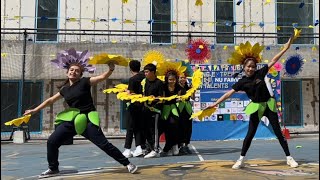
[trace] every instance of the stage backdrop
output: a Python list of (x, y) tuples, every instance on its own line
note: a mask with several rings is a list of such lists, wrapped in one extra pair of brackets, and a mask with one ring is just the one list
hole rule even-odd
[[(244, 139), (247, 132), (250, 117), (243, 112), (244, 108), (250, 101), (246, 94), (238, 92), (224, 102), (220, 104), (216, 112), (211, 116), (205, 118), (202, 122), (195, 118), (193, 121), (193, 125), (192, 140), (223, 140)], [(194, 101), (193, 102), (193, 107), (194, 113), (212, 104), (227, 91), (231, 89), (233, 84), (243, 75), (241, 74), (236, 78), (231, 77), (233, 74), (240, 71), (241, 66), (225, 65), (196, 65), (199, 66), (204, 74), (203, 81), (201, 88), (196, 92)], [(260, 122), (258, 129), (254, 138), (257, 139), (271, 139), (275, 138), (271, 125), (267, 122), (269, 121), (265, 119)], [(279, 72), (275, 74), (267, 76), (271, 78), (271, 84), (276, 98), (280, 103), (280, 87)], [(259, 64), (257, 69), (259, 69), (266, 64)], [(193, 64), (191, 68), (196, 68)]]

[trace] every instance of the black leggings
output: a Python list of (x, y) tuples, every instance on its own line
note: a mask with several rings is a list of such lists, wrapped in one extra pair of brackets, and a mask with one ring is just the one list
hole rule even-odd
[[(75, 127), (73, 121), (71, 122), (64, 122), (57, 127), (55, 131), (51, 134), (47, 142), (47, 158), (49, 165), (49, 169), (53, 170), (57, 170), (59, 165), (58, 159), (59, 151), (59, 147), (63, 144), (65, 140), (71, 138), (76, 135)], [(89, 140), (110, 156), (121, 164), (125, 166), (129, 164), (130, 163), (128, 159), (124, 156), (123, 155), (120, 150), (109, 142), (104, 135), (100, 127), (97, 126), (89, 122), (86, 129), (83, 133), (82, 136), (83, 136)]]
[[(264, 117), (265, 115), (269, 120), (274, 132), (278, 139), (286, 155), (286, 156), (290, 156), (290, 154), (287, 141), (283, 135), (282, 133), (278, 119), (278, 117), (277, 113), (271, 111), (271, 110), (267, 107), (264, 113)], [(241, 156), (245, 156), (251, 144), (253, 138), (255, 134), (259, 124), (260, 120), (258, 117), (258, 112), (256, 112), (250, 115), (250, 117), (249, 126), (247, 134), (244, 140), (242, 149), (241, 154)]]
[(127, 120), (126, 136), (124, 148), (129, 149), (131, 149), (132, 142), (133, 140), (133, 135), (135, 139), (135, 146), (137, 146), (141, 145), (144, 150), (145, 148), (145, 144), (141, 142), (145, 139), (143, 136), (143, 126), (142, 117), (143, 113), (142, 109), (142, 105), (131, 104), (129, 107), (128, 115)]
[(182, 143), (186, 143), (184, 144), (186, 145), (190, 144), (190, 142), (192, 134), (192, 126), (193, 120), (189, 118), (192, 116), (187, 112), (185, 108), (184, 108), (180, 115), (181, 126), (183, 130), (181, 136), (182, 139), (181, 140)]

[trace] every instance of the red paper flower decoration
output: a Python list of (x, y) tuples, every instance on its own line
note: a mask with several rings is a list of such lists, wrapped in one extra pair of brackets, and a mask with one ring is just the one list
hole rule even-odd
[(209, 45), (205, 40), (201, 39), (193, 39), (195, 40), (191, 40), (191, 41), (185, 51), (186, 51), (186, 55), (187, 55), (189, 59), (191, 64), (195, 64), (197, 63), (201, 64), (204, 63), (211, 58), (211, 52), (209, 46)]

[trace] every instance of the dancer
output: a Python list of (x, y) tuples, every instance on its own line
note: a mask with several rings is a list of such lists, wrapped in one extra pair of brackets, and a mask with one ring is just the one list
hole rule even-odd
[(58, 93), (49, 98), (35, 108), (30, 110), (25, 111), (24, 115), (33, 114), (38, 112), (45, 107), (54, 103), (59, 99), (64, 98), (70, 108), (58, 114), (56, 118), (56, 124), (59, 124), (54, 132), (50, 136), (47, 142), (47, 160), (50, 168), (41, 174), (43, 176), (58, 174), (59, 172), (59, 161), (58, 163), (59, 148), (65, 140), (71, 138), (77, 134), (81, 135), (92, 142), (107, 154), (123, 165), (127, 167), (130, 173), (135, 173), (137, 170), (137, 166), (129, 162), (127, 158), (123, 156), (120, 150), (113, 145), (107, 140), (99, 126), (100, 122), (99, 116), (93, 103), (93, 100), (91, 94), (91, 86), (92, 86), (107, 79), (111, 75), (115, 68), (114, 64), (108, 64), (109, 70), (95, 77), (82, 77), (83, 73), (86, 71), (90, 73), (94, 72), (96, 68), (87, 64), (89, 57), (88, 51), (78, 52), (72, 48), (57, 54), (57, 59), (51, 61), (59, 68), (67, 69), (67, 79), (60, 89)]
[[(155, 125), (155, 120), (156, 116), (158, 116), (156, 111), (162, 109), (162, 105), (155, 101), (150, 104), (146, 101), (145, 104), (143, 112), (144, 129), (145, 137), (149, 146), (150, 150), (148, 154), (144, 156), (144, 158), (148, 158), (159, 157), (160, 155), (158, 151), (158, 147), (155, 147), (155, 136), (156, 132)], [(145, 83), (143, 86), (143, 95), (146, 96), (163, 97), (164, 95), (164, 91), (163, 82), (159, 79), (157, 78), (156, 73), (156, 67), (154, 64), (150, 63), (145, 66), (144, 69), (145, 77), (146, 75)], [(157, 126), (158, 128), (158, 123)]]
[[(184, 154), (192, 154), (192, 152), (189, 147), (190, 142), (192, 133), (192, 119), (190, 119), (192, 112), (192, 106), (190, 102), (190, 97), (188, 100), (180, 102), (179, 106), (183, 105), (183, 109), (180, 112), (181, 126), (183, 130), (182, 131), (182, 141), (180, 145), (179, 154), (183, 155)], [(180, 86), (184, 89), (184, 92), (188, 91), (190, 88), (190, 87), (187, 82), (186, 73), (182, 73), (179, 77), (179, 82)], [(192, 98), (195, 96), (193, 95), (191, 98)]]
[[(280, 58), (285, 52), (289, 49), (293, 39), (292, 36), (285, 45), (283, 49), (276, 55), (273, 58), (267, 65), (260, 69), (256, 71), (257, 63), (261, 63), (261, 58), (260, 53), (262, 50), (264, 48), (257, 43), (252, 48), (249, 42), (240, 45), (238, 50), (237, 50), (228, 61), (232, 64), (242, 64), (244, 68), (240, 71), (244, 71), (245, 75), (238, 82), (233, 85), (231, 90), (227, 92), (216, 101), (213, 105), (207, 108), (211, 108), (215, 107), (236, 92), (240, 91), (244, 91), (251, 100), (252, 102), (249, 103), (245, 110), (246, 114), (250, 114), (250, 118), (248, 131), (243, 143), (241, 154), (240, 158), (236, 162), (232, 167), (234, 169), (238, 169), (244, 166), (244, 158), (248, 150), (258, 127), (259, 122), (262, 116), (266, 116), (269, 120), (274, 132), (278, 139), (284, 151), (287, 158), (287, 164), (292, 167), (298, 167), (298, 164), (290, 155), (288, 144), (281, 131), (279, 123), (278, 118), (276, 107), (276, 103), (275, 99), (271, 97), (265, 82), (264, 79), (269, 70)], [(247, 52), (247, 54), (240, 53), (242, 52)]]
[[(142, 113), (143, 104), (138, 102), (134, 102), (136, 103), (131, 103), (128, 108), (129, 114), (127, 121), (126, 136), (123, 155), (128, 158), (129, 157), (137, 157), (143, 155), (145, 147), (145, 145), (142, 141), (143, 137), (142, 122), (142, 117), (143, 111)], [(128, 93), (131, 94), (142, 94), (142, 89), (141, 82), (145, 77), (144, 72), (140, 71), (141, 63), (137, 60), (133, 60), (129, 62), (129, 64), (130, 70), (133, 75), (129, 80), (128, 87)], [(133, 136), (134, 134), (136, 148), (133, 153), (132, 151), (131, 153), (131, 145), (133, 140)]]
[[(179, 153), (179, 149), (178, 144), (181, 143), (182, 135), (182, 128), (181, 123), (179, 118), (179, 114), (177, 104), (176, 106), (177, 100), (175, 99), (172, 100), (164, 102), (164, 104), (162, 112), (162, 117), (164, 124), (165, 128), (164, 129), (166, 140), (165, 147), (164, 145), (163, 152), (159, 155), (163, 157), (170, 155), (178, 155)], [(166, 73), (165, 78), (164, 87), (165, 97), (169, 97), (175, 95), (181, 95), (183, 88), (179, 85), (178, 80), (178, 76), (177, 72), (171, 70)]]

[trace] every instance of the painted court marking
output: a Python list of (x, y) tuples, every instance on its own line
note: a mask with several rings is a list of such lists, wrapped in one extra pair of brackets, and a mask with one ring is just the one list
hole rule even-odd
[(204, 159), (203, 158), (193, 145), (191, 145), (191, 146), (195, 152), (198, 157), (200, 161), (204, 161)]

